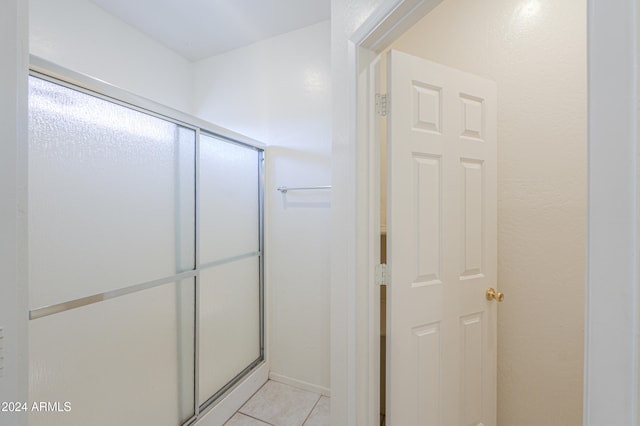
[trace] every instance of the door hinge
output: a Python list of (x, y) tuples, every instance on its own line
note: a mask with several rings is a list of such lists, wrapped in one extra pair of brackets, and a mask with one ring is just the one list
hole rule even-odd
[(389, 285), (389, 278), (388, 269), (389, 269), (387, 264), (380, 264), (376, 265), (376, 285)]
[(387, 115), (389, 111), (389, 102), (388, 95), (384, 94), (376, 94), (375, 97), (375, 102), (376, 114), (380, 116), (387, 116)]

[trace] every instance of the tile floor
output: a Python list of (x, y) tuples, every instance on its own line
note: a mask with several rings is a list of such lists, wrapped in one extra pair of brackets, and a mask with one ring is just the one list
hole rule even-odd
[(224, 426), (329, 426), (330, 416), (330, 401), (327, 397), (273, 381), (268, 381), (261, 389), (256, 392)]

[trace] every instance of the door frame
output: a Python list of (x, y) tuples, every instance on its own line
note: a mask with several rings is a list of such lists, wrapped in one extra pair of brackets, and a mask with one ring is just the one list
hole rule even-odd
[[(638, 94), (636, 65), (638, 41), (636, 31), (640, 20), (634, 0), (588, 0), (588, 153), (587, 260), (585, 300), (584, 424), (640, 424), (640, 358), (640, 325), (638, 271), (639, 261), (637, 248), (639, 239), (637, 146)], [(337, 187), (334, 196), (334, 219), (357, 224), (356, 230), (343, 234), (349, 257), (340, 259), (344, 252), (333, 250), (332, 257), (332, 279), (332, 394), (341, 400), (332, 402), (332, 424), (373, 425), (378, 417), (379, 374), (377, 370), (379, 347), (379, 291), (375, 286), (376, 245), (379, 241), (378, 213), (379, 171), (376, 167), (377, 152), (372, 130), (371, 65), (380, 52), (443, 0), (382, 0), (348, 39), (347, 75), (342, 77), (346, 82), (349, 115), (356, 123), (345, 125), (354, 147), (345, 154), (334, 154), (334, 176), (349, 177), (342, 192)], [(334, 232), (345, 229), (334, 224)], [(355, 262), (350, 268), (345, 262)]]

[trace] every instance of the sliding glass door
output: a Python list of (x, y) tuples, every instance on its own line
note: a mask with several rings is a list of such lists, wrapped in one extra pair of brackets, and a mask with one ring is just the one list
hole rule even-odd
[(29, 145), (30, 404), (45, 402), (41, 410), (30, 410), (30, 425), (179, 425), (192, 420), (244, 374), (263, 360), (262, 245), (262, 150), (207, 133), (206, 129), (142, 110), (41, 75), (30, 76)]
[(261, 274), (261, 195), (259, 186), (261, 154), (253, 150), (249, 150), (244, 146), (201, 134), (200, 141), (200, 235), (199, 267), (200, 271), (199, 348), (200, 359), (199, 401), (202, 406), (211, 402), (246, 369), (262, 359), (261, 296), (260, 288)]

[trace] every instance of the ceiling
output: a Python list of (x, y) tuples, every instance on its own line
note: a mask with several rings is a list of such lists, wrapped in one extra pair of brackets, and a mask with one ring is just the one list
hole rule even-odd
[(330, 19), (330, 0), (134, 0), (89, 0), (93, 3), (141, 31), (191, 61), (195, 61), (323, 21)]

